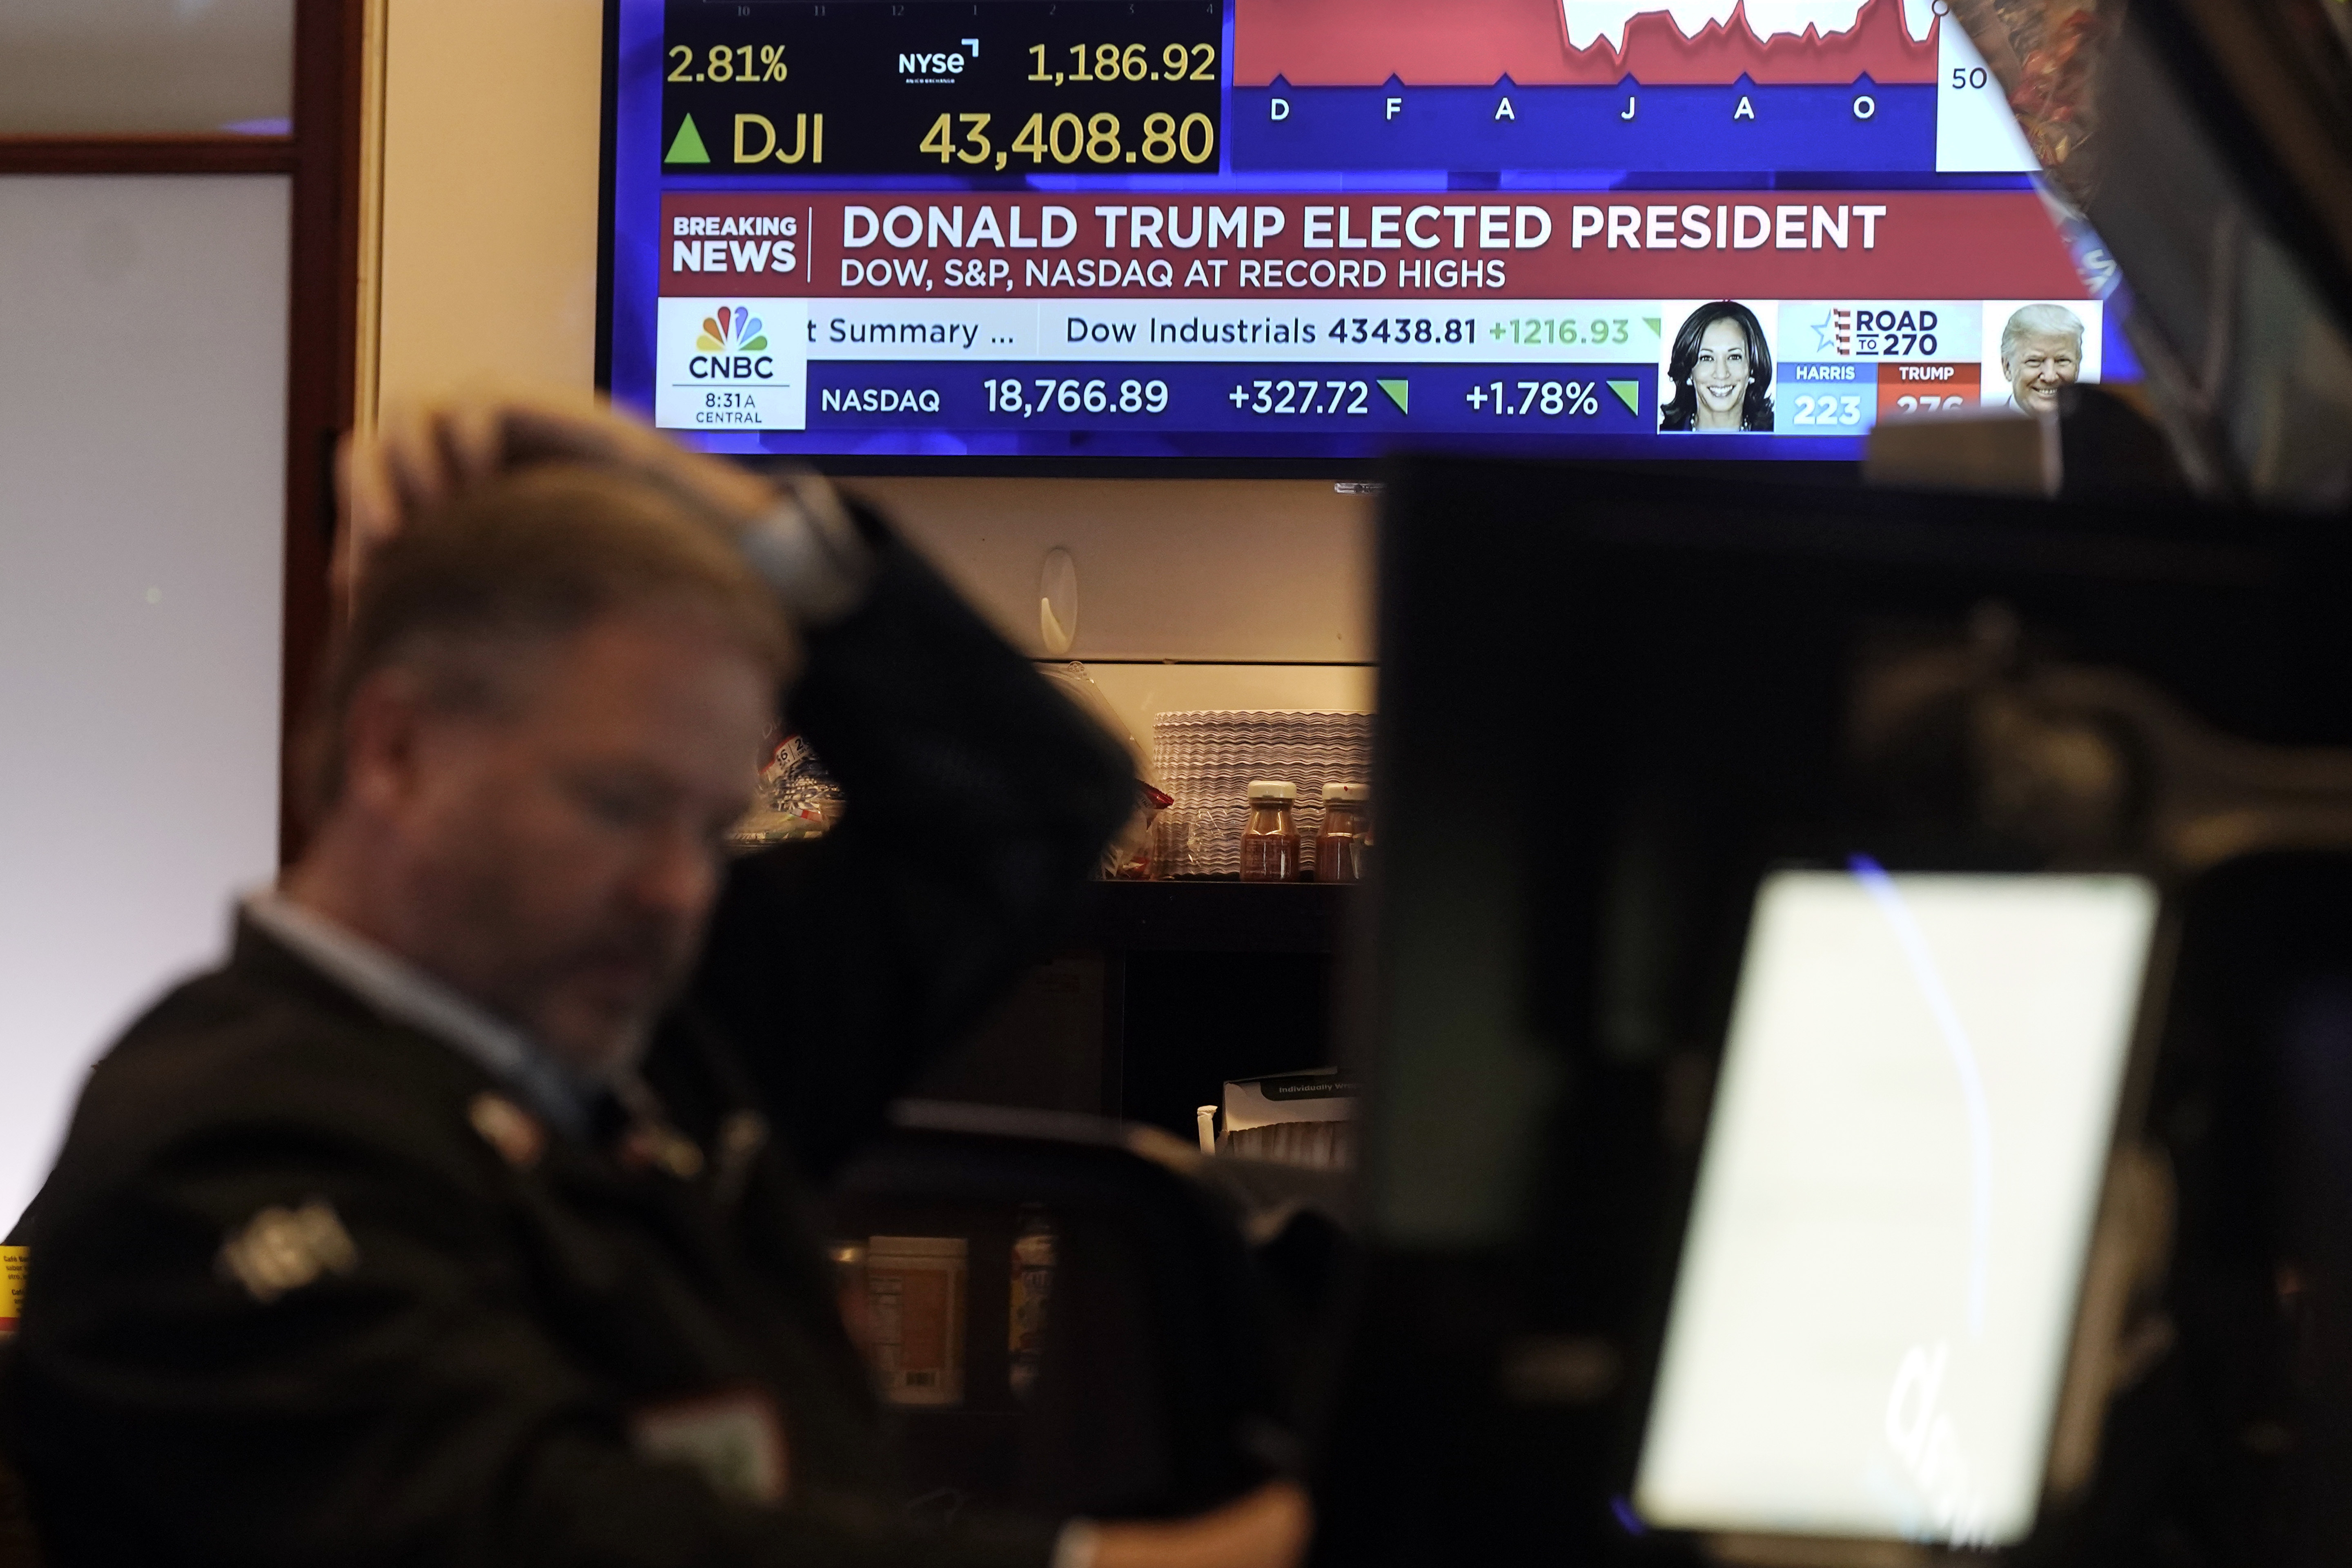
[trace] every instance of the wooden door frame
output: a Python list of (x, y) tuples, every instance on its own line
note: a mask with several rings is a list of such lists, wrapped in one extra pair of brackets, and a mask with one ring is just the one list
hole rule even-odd
[(337, 442), (353, 426), (361, 248), (362, 110), (368, 0), (294, 0), (292, 133), (279, 136), (224, 134), (57, 136), (0, 136), (0, 174), (284, 174), (291, 181), (281, 668), (280, 857), (289, 861), (299, 852), (303, 836), (292, 742), (304, 721), (331, 623), (329, 576), (336, 510), (333, 468)]

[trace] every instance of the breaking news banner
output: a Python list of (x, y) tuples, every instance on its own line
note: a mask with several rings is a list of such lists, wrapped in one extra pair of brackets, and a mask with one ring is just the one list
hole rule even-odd
[(662, 199), (657, 279), (662, 295), (985, 298), (1489, 298), (1763, 297), (1981, 298), (1997, 293), (2068, 300), (2086, 293), (2071, 258), (2032, 191), (1821, 193), (1792, 201), (1764, 193), (1697, 193), (1665, 201), (1636, 202), (1549, 194), (1494, 201), (1422, 192), (1323, 199), (1284, 193), (1142, 200), (1143, 192), (1063, 198), (1034, 194), (669, 193)]
[[(1396, 429), (1392, 432), (1862, 434), (1882, 416), (2095, 374), (2098, 311), (2031, 193), (1890, 193), (1814, 200), (1638, 203), (1551, 195), (1499, 201), (1276, 195), (1218, 201), (1062, 200), (1048, 196), (672, 193), (663, 203), (655, 399), (658, 424), (713, 433), (898, 425), (955, 429), (1134, 426), (1139, 429)], [(2011, 356), (2032, 372), (2003, 373), (2000, 337), (2012, 318), (2030, 329)], [(1988, 328), (1982, 286), (1989, 271), (2016, 297)]]

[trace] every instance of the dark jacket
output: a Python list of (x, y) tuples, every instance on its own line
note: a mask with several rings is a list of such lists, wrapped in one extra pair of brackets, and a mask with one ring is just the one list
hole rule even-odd
[[(833, 835), (735, 864), (692, 992), (662, 1027), (644, 1076), (700, 1160), (650, 1160), (618, 1106), (605, 1106), (594, 1138), (518, 1139), (479, 1108), (513, 1093), (451, 1047), (383, 1017), (257, 929), (241, 925), (227, 965), (182, 985), (133, 1026), (95, 1069), (24, 1237), (33, 1248), (22, 1330), (4, 1385), (8, 1435), (56, 1563), (691, 1564), (1041, 1563), (1053, 1538), (1044, 1523), (919, 1531), (898, 1510), (875, 1400), (840, 1322), (831, 1270), (799, 1216), (801, 1189), (843, 1162), (929, 1055), (967, 1026), (1039, 941), (1133, 801), (1128, 760), (916, 560), (876, 531), (884, 563), (870, 601), (817, 638), (790, 709), (851, 797)], [(642, 1457), (631, 1436), (647, 1412), (714, 1394), (766, 1401), (781, 1419), (789, 1490), (780, 1508), (727, 1499), (691, 1467)], [(310, 1258), (314, 1279), (262, 1300), (223, 1250), (268, 1213), (317, 1216), (323, 1203), (350, 1239)]]

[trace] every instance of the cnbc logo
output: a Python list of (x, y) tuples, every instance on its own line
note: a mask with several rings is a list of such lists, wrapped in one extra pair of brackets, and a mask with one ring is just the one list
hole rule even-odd
[(688, 374), (698, 379), (740, 380), (770, 378), (773, 374), (774, 359), (764, 352), (771, 347), (761, 321), (742, 306), (722, 306), (704, 320), (693, 343), (698, 352), (688, 360)]

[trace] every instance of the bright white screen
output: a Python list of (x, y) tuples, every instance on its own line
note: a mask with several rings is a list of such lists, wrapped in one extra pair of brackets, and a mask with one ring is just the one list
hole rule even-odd
[(2157, 906), (2147, 882), (2116, 876), (1889, 875), (1860, 861), (1854, 873), (1775, 873), (1759, 890), (1636, 1482), (1637, 1510), (1664, 1527), (2005, 1544), (2030, 1529)]

